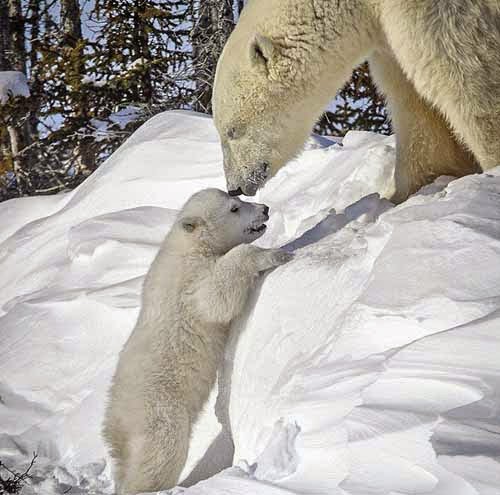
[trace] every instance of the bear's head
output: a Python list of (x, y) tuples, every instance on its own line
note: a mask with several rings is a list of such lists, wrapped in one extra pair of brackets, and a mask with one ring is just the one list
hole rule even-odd
[(252, 197), (259, 188), (287, 162), (300, 152), (311, 130), (311, 125), (307, 118), (298, 121), (295, 116), (302, 112), (296, 107), (301, 104), (299, 95), (280, 79), (282, 68), (279, 61), (280, 53), (276, 46), (269, 38), (260, 35), (256, 35), (249, 39), (230, 38), (219, 60), (214, 86), (213, 101), (214, 121), (220, 136), (223, 153), (224, 167), (228, 190), (231, 195), (243, 194)]
[(178, 222), (184, 236), (188, 239), (196, 240), (209, 245), (211, 249), (218, 253), (224, 253), (240, 244), (253, 242), (265, 232), (269, 209), (266, 205), (242, 201), (236, 197), (232, 197), (227, 193), (218, 189), (205, 189), (193, 195), (184, 206), (179, 217)]
[(223, 151), (224, 165), (228, 191), (233, 195), (243, 194), (251, 196), (287, 162), (293, 158), (301, 151), (314, 123), (330, 99), (331, 89), (327, 82), (318, 95), (319, 77), (312, 68), (321, 65), (318, 58), (325, 55), (310, 46), (306, 35), (294, 34), (294, 30), (306, 29), (307, 20), (292, 26), (285, 12), (274, 12), (277, 2), (250, 2), (245, 7), (238, 23), (228, 40), (218, 62), (215, 79), (212, 103), (215, 124), (220, 136)]
[(359, 9), (359, 4), (368, 2), (306, 2), (302, 0), (253, 0), (246, 4), (237, 25), (231, 34), (218, 61), (212, 98), (214, 121), (221, 139), (228, 192), (235, 195), (242, 194), (251, 196), (287, 162), (299, 153), (310, 134), (314, 124), (344, 81), (348, 79), (354, 65), (369, 48), (370, 30), (360, 29), (361, 17), (365, 16), (365, 7)]

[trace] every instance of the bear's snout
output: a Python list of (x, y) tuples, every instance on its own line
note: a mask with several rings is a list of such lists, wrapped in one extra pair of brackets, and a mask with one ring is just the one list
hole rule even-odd
[(238, 196), (243, 194), (241, 187), (236, 188), (238, 189), (229, 190), (228, 193), (231, 196)]

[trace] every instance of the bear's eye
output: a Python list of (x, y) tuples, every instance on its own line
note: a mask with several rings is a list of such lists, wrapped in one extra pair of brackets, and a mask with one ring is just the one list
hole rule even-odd
[(239, 208), (238, 206), (234, 205), (233, 205), (230, 210), (230, 211), (234, 213), (234, 212), (238, 212)]
[(236, 139), (237, 135), (237, 132), (235, 127), (232, 127), (228, 129), (227, 134), (228, 139), (232, 139), (230, 140)]

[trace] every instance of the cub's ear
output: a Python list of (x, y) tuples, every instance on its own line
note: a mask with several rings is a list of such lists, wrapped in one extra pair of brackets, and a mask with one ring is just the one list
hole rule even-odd
[(251, 62), (255, 65), (267, 65), (273, 56), (276, 52), (276, 48), (272, 40), (269, 38), (259, 34), (255, 34), (254, 38), (250, 44), (250, 56)]
[(185, 217), (181, 219), (181, 223), (182, 227), (185, 231), (190, 233), (193, 232), (198, 228), (203, 225), (204, 221), (201, 217), (197, 217), (193, 216), (191, 217)]

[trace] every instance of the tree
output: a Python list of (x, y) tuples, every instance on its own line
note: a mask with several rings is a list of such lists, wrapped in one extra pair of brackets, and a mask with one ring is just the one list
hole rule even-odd
[(68, 117), (68, 128), (76, 142), (73, 146), (76, 162), (73, 166), (86, 175), (97, 167), (95, 151), (88, 127), (90, 99), (83, 80), (85, 73), (85, 54), (86, 40), (82, 38), (82, 33), (80, 9), (78, 0), (61, 0), (61, 23), (62, 31), (61, 48), (64, 55), (65, 67), (65, 85), (68, 95), (68, 103), (72, 113)]
[[(10, 69), (10, 64), (8, 56), (10, 49), (10, 42), (11, 38), (10, 31), (10, 16), (4, 15), (0, 15), (0, 70), (3, 71)], [(9, 11), (7, 0), (0, 0), (0, 12), (4, 13)]]
[(316, 125), (314, 131), (325, 135), (344, 136), (348, 130), (366, 130), (388, 134), (392, 134), (392, 129), (383, 98), (378, 92), (370, 75), (368, 63), (365, 62), (353, 71), (352, 78), (338, 94), (333, 103), (334, 110), (326, 111)]
[(240, 1), (235, 8), (234, 2), (230, 0), (201, 0), (193, 5), (193, 27), (191, 31), (192, 54), (193, 60), (193, 79), (195, 86), (193, 106), (194, 110), (205, 113), (211, 113), (211, 99), (217, 61), (220, 54), (236, 23), (235, 15), (239, 15)]
[(20, 0), (8, 0), (8, 4), (10, 40), (10, 45), (9, 49), (10, 53), (10, 65), (12, 69), (26, 74), (26, 60), (25, 39), (24, 18), (22, 13), (21, 2)]
[(156, 105), (162, 103), (180, 107), (187, 105), (192, 92), (189, 68), (191, 56), (188, 43), (190, 18), (186, 2), (182, 0), (138, 0), (134, 2), (127, 0), (96, 0), (92, 19), (98, 32), (92, 47), (94, 51), (93, 60), (95, 64), (91, 77), (102, 84), (107, 98), (118, 104), (134, 103), (144, 105)]
[[(22, 152), (30, 143), (30, 135), (26, 119), (26, 106), (22, 97), (17, 97), (0, 109), (0, 121), (3, 125), (0, 134), (0, 155), (1, 169), (6, 173), (12, 172), (17, 178), (21, 189), (23, 172), (29, 162)], [(0, 71), (18, 71), (26, 76), (26, 59), (24, 25), (24, 18), (22, 12), (20, 0), (0, 0), (0, 10), (8, 13), (8, 16), (1, 16), (0, 27), (0, 45), (3, 53), (0, 57)]]

